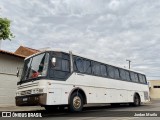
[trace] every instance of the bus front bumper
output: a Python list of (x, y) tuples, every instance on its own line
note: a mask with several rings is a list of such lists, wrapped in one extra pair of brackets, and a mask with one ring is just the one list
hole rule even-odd
[(36, 106), (41, 105), (46, 105), (47, 93), (42, 93), (44, 94), (38, 94), (23, 96), (17, 96), (15, 97), (16, 105), (17, 106), (34, 106), (38, 105)]

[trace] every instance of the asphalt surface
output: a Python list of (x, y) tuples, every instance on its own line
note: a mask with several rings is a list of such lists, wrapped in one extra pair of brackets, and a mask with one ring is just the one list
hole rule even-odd
[[(160, 120), (160, 105), (160, 100), (156, 101), (153, 101), (149, 103), (141, 105), (142, 106), (136, 107), (130, 106), (125, 104), (120, 106), (114, 107), (111, 106), (107, 104), (105, 105), (98, 106), (94, 106), (84, 107), (83, 111), (79, 113), (71, 113), (66, 109), (62, 111), (57, 110), (57, 111), (52, 112), (48, 112), (44, 110), (43, 110), (23, 111), (22, 113), (40, 113), (42, 116), (43, 117), (39, 119), (51, 120), (55, 119), (56, 120), (93, 120), (99, 119), (98, 120), (135, 120)], [(16, 111), (17, 113), (21, 113), (22, 112), (20, 111)], [(13, 118), (16, 119), (25, 119), (23, 118)], [(28, 118), (31, 119), (37, 119), (35, 118)], [(159, 117), (155, 117), (158, 116), (159, 116)]]

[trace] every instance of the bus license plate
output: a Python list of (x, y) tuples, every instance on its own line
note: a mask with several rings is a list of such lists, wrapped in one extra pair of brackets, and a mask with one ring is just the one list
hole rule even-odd
[(27, 101), (29, 99), (27, 98), (23, 98), (23, 101)]

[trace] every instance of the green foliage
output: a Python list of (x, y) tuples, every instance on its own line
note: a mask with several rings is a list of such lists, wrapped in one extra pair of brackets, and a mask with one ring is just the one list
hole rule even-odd
[(10, 25), (11, 21), (6, 18), (0, 18), (0, 40), (6, 40), (7, 39), (12, 40), (10, 39), (14, 37), (10, 30)]

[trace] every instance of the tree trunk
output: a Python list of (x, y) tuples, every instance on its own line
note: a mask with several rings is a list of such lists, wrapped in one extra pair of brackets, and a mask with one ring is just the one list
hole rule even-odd
[(0, 49), (1, 51), (2, 40), (0, 40)]

